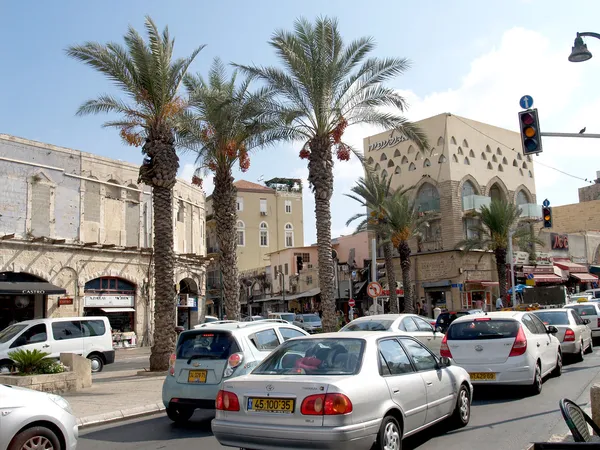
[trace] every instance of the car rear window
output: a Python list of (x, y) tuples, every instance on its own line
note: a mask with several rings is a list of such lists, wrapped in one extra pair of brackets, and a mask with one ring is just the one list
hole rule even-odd
[(593, 315), (597, 315), (597, 313), (596, 308), (592, 305), (574, 305), (576, 306), (571, 306), (569, 307), (577, 311), (579, 315), (583, 317)]
[(567, 312), (561, 311), (543, 312), (545, 311), (537, 311), (533, 313), (546, 325), (569, 325), (569, 320)]
[(343, 327), (340, 331), (384, 331), (389, 330), (393, 323), (393, 320), (361, 320), (352, 322)]
[(204, 359), (223, 360), (228, 359), (231, 354), (239, 352), (239, 347), (234, 337), (229, 332), (217, 331), (199, 330), (196, 332), (187, 332), (180, 335), (177, 347), (177, 359), (184, 359), (192, 358), (197, 359)]
[(327, 338), (325, 339), (298, 339), (287, 341), (283, 344), (262, 362), (252, 373), (262, 375), (284, 374), (289, 375), (349, 375), (356, 374), (360, 367), (365, 343), (363, 339), (341, 338)]
[(479, 340), (492, 339), (515, 338), (518, 332), (520, 324), (514, 320), (502, 320), (480, 319), (482, 318), (464, 322), (453, 322), (448, 331), (447, 336), (447, 340)]
[(304, 321), (305, 322), (309, 322), (314, 323), (322, 321), (318, 315), (303, 315), (302, 317)]

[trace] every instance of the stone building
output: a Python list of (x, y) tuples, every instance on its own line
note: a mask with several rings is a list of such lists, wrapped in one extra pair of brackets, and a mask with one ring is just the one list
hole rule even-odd
[(596, 171), (596, 179), (594, 180), (594, 184), (580, 188), (578, 189), (579, 197), (579, 202), (588, 202), (598, 200), (600, 200), (600, 171)]
[[(139, 166), (78, 151), (6, 135), (0, 135), (0, 329), (15, 321), (44, 317), (65, 317), (98, 314), (108, 316), (114, 331), (125, 333), (121, 336), (130, 343), (147, 342), (151, 335), (153, 319), (152, 246), (153, 238), (151, 188), (137, 183)], [(176, 284), (180, 293), (178, 321), (185, 327), (196, 324), (203, 305), (205, 238), (205, 195), (201, 189), (179, 180), (174, 189), (174, 213), (176, 264)]]

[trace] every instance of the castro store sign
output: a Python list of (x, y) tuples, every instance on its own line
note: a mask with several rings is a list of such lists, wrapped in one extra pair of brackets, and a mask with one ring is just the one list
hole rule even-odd
[(101, 295), (99, 296), (85, 296), (84, 301), (84, 307), (134, 307), (134, 296), (130, 295)]

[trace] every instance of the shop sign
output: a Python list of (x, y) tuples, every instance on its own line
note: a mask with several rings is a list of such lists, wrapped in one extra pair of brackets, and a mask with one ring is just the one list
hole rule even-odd
[(571, 258), (573, 263), (583, 264), (587, 264), (587, 258), (585, 257), (573, 257)]
[(513, 261), (514, 265), (521, 266), (528, 263), (529, 259), (529, 254), (526, 252), (516, 251), (518, 252), (514, 252), (514, 256)]
[(73, 302), (73, 298), (59, 298), (58, 301), (58, 306), (62, 306), (73, 305), (74, 301)]
[(197, 297), (192, 297), (188, 295), (190, 294), (179, 294), (179, 298), (178, 307), (185, 308), (193, 308), (197, 307)]
[(134, 296), (130, 295), (100, 295), (96, 296), (84, 296), (84, 307), (134, 307)]
[(568, 250), (569, 248), (568, 239), (568, 235), (566, 234), (551, 233), (551, 248), (554, 250)]
[[(384, 296), (389, 296), (390, 294), (390, 290), (388, 289), (383, 289), (381, 295)], [(404, 296), (404, 290), (402, 289), (396, 289), (396, 294), (402, 296)]]
[(524, 266), (523, 268), (523, 272), (525, 275), (530, 274), (554, 274), (554, 271), (553, 266), (545, 266), (547, 267), (542, 266), (542, 267), (538, 266), (534, 267), (535, 266)]
[(547, 253), (538, 253), (536, 256), (536, 263), (537, 265), (541, 265), (552, 266), (553, 264), (552, 260), (549, 254)]
[(368, 151), (380, 150), (385, 148), (394, 146), (398, 144), (409, 140), (407, 136), (402, 135), (394, 137), (391, 134), (389, 139), (388, 139), (373, 143), (374, 144), (369, 144)]

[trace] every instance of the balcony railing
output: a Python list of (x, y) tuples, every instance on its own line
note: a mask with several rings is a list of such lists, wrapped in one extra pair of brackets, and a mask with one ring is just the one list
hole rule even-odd
[(489, 207), (491, 203), (491, 197), (476, 195), (471, 195), (462, 197), (462, 203), (463, 211), (480, 211), (482, 206), (486, 206)]
[(528, 204), (522, 204), (517, 206), (521, 209), (520, 219), (540, 219), (542, 216), (542, 207), (541, 205), (526, 203)]
[(430, 198), (432, 199), (418, 201), (416, 205), (418, 212), (424, 213), (429, 212), (440, 212), (440, 198)]

